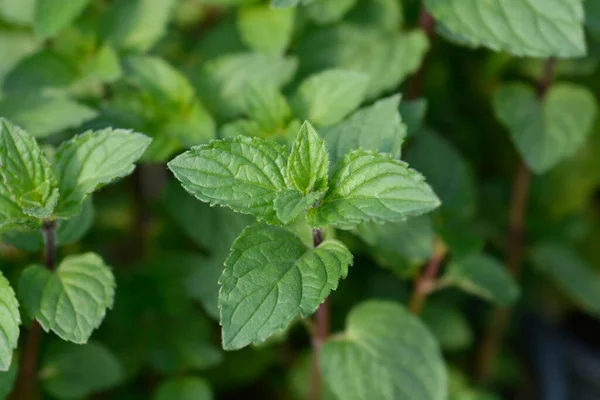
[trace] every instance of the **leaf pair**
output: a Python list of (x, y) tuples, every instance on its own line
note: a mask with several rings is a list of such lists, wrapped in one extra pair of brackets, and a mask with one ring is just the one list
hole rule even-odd
[(36, 219), (51, 218), (68, 218), (78, 213), (88, 195), (101, 186), (113, 180), (130, 174), (134, 168), (134, 163), (143, 153), (151, 140), (143, 135), (129, 131), (107, 129), (96, 132), (89, 131), (62, 144), (51, 161), (38, 145), (35, 139), (23, 130), (4, 119), (0, 119), (0, 199), (0, 225), (31, 223)]
[(329, 225), (344, 228), (368, 221), (380, 222), (397, 221), (432, 210), (439, 205), (439, 200), (420, 174), (409, 168), (406, 163), (393, 159), (390, 155), (357, 149), (350, 152), (338, 163), (332, 177), (329, 182), (329, 157), (324, 143), (309, 123), (305, 122), (300, 130), (289, 157), (284, 146), (263, 139), (243, 137), (214, 141), (207, 145), (196, 147), (172, 160), (168, 165), (185, 189), (202, 201), (229, 207), (235, 211), (254, 215), (261, 220), (271, 224), (286, 223), (293, 220), (302, 212), (308, 210), (307, 217), (313, 227), (320, 227)]

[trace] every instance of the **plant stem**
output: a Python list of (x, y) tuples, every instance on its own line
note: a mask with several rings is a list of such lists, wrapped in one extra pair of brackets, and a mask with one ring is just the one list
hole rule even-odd
[[(319, 365), (320, 353), (322, 346), (329, 336), (330, 328), (330, 318), (331, 310), (329, 298), (327, 298), (319, 307), (315, 315), (315, 321), (314, 332), (312, 336), (312, 347), (313, 351), (312, 356), (311, 378), (309, 394), (309, 400), (319, 400), (321, 396), (322, 386), (321, 374)], [(316, 249), (323, 241), (323, 233), (321, 229), (313, 229), (313, 244)]]
[(409, 307), (410, 312), (414, 314), (420, 314), (425, 304), (427, 297), (435, 289), (435, 282), (442, 262), (446, 256), (447, 252), (447, 248), (441, 240), (437, 239), (434, 245), (434, 251), (432, 257), (428, 262), (423, 273), (417, 278), (410, 302)]
[[(532, 177), (531, 172), (525, 162), (521, 159), (518, 166), (513, 183), (512, 196), (509, 213), (509, 220), (506, 253), (506, 267), (518, 282), (520, 278), (522, 262), (524, 257), (524, 244), (526, 213)], [(488, 325), (477, 356), (475, 378), (481, 384), (488, 384), (495, 368), (495, 362), (506, 333), (511, 314), (511, 308), (503, 307), (495, 310)], [(549, 58), (544, 65), (543, 73), (537, 85), (537, 93), (539, 100), (543, 99), (552, 83), (556, 66), (556, 58)]]
[[(31, 324), (21, 359), (18, 378), (15, 391), (12, 397), (15, 400), (35, 400), (40, 398), (37, 383), (38, 362), (39, 358), (39, 351), (42, 338), (42, 329), (39, 323), (34, 319)], [(44, 220), (42, 226), (42, 234), (44, 238), (45, 247), (44, 252), (44, 264), (47, 269), (54, 270), (56, 259), (56, 222), (53, 220)]]
[[(408, 91), (408, 99), (414, 99), (419, 97), (422, 95), (424, 82), (429, 58), (429, 50), (425, 55), (419, 69), (409, 82)], [(430, 42), (434, 36), (435, 21), (432, 15), (427, 10), (423, 4), (421, 7), (419, 19), (419, 26), (428, 38)]]

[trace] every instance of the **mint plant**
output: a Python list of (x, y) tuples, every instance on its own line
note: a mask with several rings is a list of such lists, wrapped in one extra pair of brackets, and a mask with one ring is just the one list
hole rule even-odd
[(257, 398), (279, 400), (492, 400), (567, 395), (576, 398), (599, 398), (590, 369), (572, 366), (597, 364), (600, 309), (599, 242), (600, 142), (597, 105), (600, 51), (600, 1), (593, 0), (1, 0), (0, 11), (0, 400), (156, 400)]
[(45, 152), (30, 134), (5, 119), (0, 119), (0, 173), (2, 180), (0, 187), (3, 209), (0, 223), (2, 227), (37, 229), (42, 233), (45, 245), (44, 265), (34, 264), (24, 269), (19, 279), (18, 297), (5, 277), (1, 276), (3, 291), (3, 307), (2, 333), (3, 351), (0, 369), (8, 371), (18, 340), (22, 314), (32, 321), (22, 363), (33, 363), (22, 368), (20, 395), (27, 396), (33, 388), (30, 380), (34, 380), (40, 336), (39, 329), (56, 334), (63, 340), (79, 344), (86, 343), (94, 330), (100, 325), (108, 309), (112, 308), (115, 294), (115, 280), (111, 270), (98, 254), (90, 253), (65, 257), (56, 267), (57, 227), (83, 211), (84, 202), (93, 192), (114, 180), (130, 174), (134, 168), (134, 163), (143, 153), (150, 143), (150, 139), (141, 134), (122, 130), (89, 131), (64, 142), (56, 151), (49, 149)]

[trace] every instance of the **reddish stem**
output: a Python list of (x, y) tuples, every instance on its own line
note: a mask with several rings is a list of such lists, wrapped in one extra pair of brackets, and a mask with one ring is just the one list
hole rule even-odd
[[(38, 363), (42, 336), (42, 329), (39, 323), (35, 320), (33, 320), (30, 327), (21, 360), (16, 388), (11, 398), (14, 400), (35, 400), (40, 398), (37, 382)], [(44, 238), (45, 245), (44, 256), (44, 264), (47, 269), (54, 270), (56, 259), (56, 222), (53, 220), (44, 220), (42, 224), (42, 234)]]
[(447, 253), (447, 248), (439, 239), (435, 244), (434, 253), (432, 257), (428, 262), (422, 274), (417, 278), (410, 302), (409, 307), (410, 312), (414, 314), (420, 314), (424, 307), (427, 298), (435, 286), (435, 281), (440, 269), (442, 263)]
[[(319, 307), (315, 315), (315, 327), (312, 339), (312, 347), (313, 351), (312, 356), (311, 378), (309, 394), (309, 400), (320, 400), (322, 389), (322, 381), (319, 361), (321, 348), (329, 336), (330, 328), (331, 309), (328, 297)], [(313, 243), (315, 248), (319, 246), (323, 241), (323, 232), (319, 229), (313, 229)]]
[[(524, 161), (520, 160), (514, 180), (509, 215), (509, 221), (506, 254), (506, 266), (516, 280), (520, 280), (522, 262), (524, 257), (525, 229), (526, 213), (532, 177), (531, 172)], [(488, 384), (494, 371), (496, 359), (505, 336), (511, 314), (511, 308), (502, 307), (495, 310), (488, 325), (478, 353), (475, 374), (476, 380), (482, 384)], [(543, 73), (537, 85), (537, 93), (539, 100), (543, 99), (551, 85), (554, 77), (557, 59), (549, 58), (545, 63)]]

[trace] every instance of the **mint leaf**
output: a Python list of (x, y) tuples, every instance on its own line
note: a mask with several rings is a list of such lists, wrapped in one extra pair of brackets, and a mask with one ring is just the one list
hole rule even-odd
[(551, 87), (542, 101), (538, 100), (533, 87), (517, 83), (505, 85), (498, 90), (494, 97), (494, 107), (497, 118), (506, 126), (510, 133), (513, 141), (530, 168), (535, 172), (539, 174), (546, 172), (580, 148), (591, 131), (596, 117), (597, 108), (594, 95), (588, 90), (579, 86), (568, 84), (556, 84)]
[(166, 32), (167, 25), (175, 6), (175, 0), (117, 0), (111, 4), (110, 8), (106, 11), (101, 22), (101, 29), (103, 37), (120, 49), (124, 50), (144, 52), (150, 49)]
[(282, 54), (288, 46), (292, 36), (294, 24), (294, 18), (295, 14), (293, 8), (282, 9), (272, 8), (267, 5), (254, 5), (243, 7), (238, 11), (237, 18), (237, 25), (242, 41), (252, 49), (267, 54)]
[(361, 223), (354, 232), (364, 241), (372, 247), (372, 251), (374, 255), (380, 254), (382, 251), (391, 252), (404, 258), (413, 263), (422, 263), (431, 258), (433, 252), (435, 237), (435, 233), (432, 218), (426, 214), (425, 216), (413, 217), (401, 222), (389, 223), (384, 224), (378, 223)]
[(134, 164), (142, 155), (152, 140), (141, 134), (126, 130), (108, 128), (100, 131), (88, 131), (69, 140), (61, 145), (55, 156), (55, 170), (59, 180), (60, 198), (55, 215), (59, 217), (69, 217), (79, 212), (81, 205), (90, 193), (116, 179), (129, 175), (135, 168)]
[(357, 0), (339, 0), (335, 1), (327, 0), (314, 0), (306, 7), (306, 11), (309, 17), (318, 24), (327, 24), (341, 20), (344, 16), (351, 8), (357, 4)]
[(206, 106), (220, 119), (229, 119), (244, 111), (244, 97), (239, 95), (247, 85), (266, 86), (280, 88), (291, 80), (297, 68), (297, 62), (296, 58), (252, 53), (240, 53), (238, 54), (229, 54), (209, 61), (205, 63), (196, 81), (199, 93), (211, 93), (210, 97), (206, 97)]
[(400, 158), (402, 145), (406, 134), (406, 128), (398, 111), (401, 96), (397, 95), (380, 100), (369, 106), (360, 109), (338, 124), (330, 127), (323, 128), (321, 131), (331, 158), (332, 165), (334, 165), (345, 156), (348, 152), (357, 148), (379, 152), (390, 153), (393, 158)]
[(73, 0), (66, 2), (58, 2), (54, 0), (37, 0), (34, 17), (34, 29), (37, 36), (44, 38), (48, 38), (53, 36), (61, 30), (71, 24), (84, 9), (91, 0)]
[(343, 229), (355, 226), (362, 222), (396, 222), (401, 221), (410, 216), (419, 215), (432, 210), (440, 205), (440, 201), (430, 187), (425, 182), (422, 175), (408, 167), (406, 163), (392, 159), (389, 154), (380, 154), (358, 149), (347, 154), (340, 163), (330, 182), (330, 189), (318, 207), (311, 209), (308, 213), (309, 220), (313, 226), (323, 226), (332, 225)]
[(19, 305), (15, 293), (4, 275), (0, 271), (0, 371), (8, 371), (11, 365), (13, 353), (18, 344), (19, 328), (21, 321), (19, 310)]
[(0, 181), (0, 228), (9, 227), (14, 224), (24, 224), (30, 221), (31, 217), (25, 214), (17, 202), (13, 198), (7, 187)]
[(195, 147), (172, 160), (168, 166), (186, 190), (200, 200), (212, 204), (217, 204), (228, 207), (238, 212), (253, 215), (268, 222), (276, 222), (273, 202), (277, 192), (286, 188), (285, 177), (285, 169), (287, 158), (285, 147), (276, 143), (258, 138), (239, 137), (237, 138), (214, 141), (207, 145)]
[(305, 194), (308, 194), (314, 191), (327, 191), (328, 185), (329, 158), (325, 146), (325, 142), (319, 137), (317, 133), (309, 122), (305, 121), (301, 127), (297, 137), (293, 145), (291, 153), (289, 157), (287, 172), (287, 182), (292, 188), (296, 189)]
[(292, 189), (287, 189), (278, 193), (274, 201), (274, 206), (276, 211), (277, 217), (283, 224), (287, 224), (295, 220), (299, 215), (313, 206), (316, 202), (322, 198), (326, 191), (314, 192), (310, 193), (305, 196), (303, 193)]
[(308, 120), (318, 126), (328, 126), (337, 123), (361, 104), (365, 98), (369, 83), (368, 75), (356, 71), (337, 69), (330, 69), (311, 76), (301, 83), (292, 102), (292, 107), (299, 118)]
[(7, 372), (0, 372), (0, 399), (4, 400), (7, 399), (10, 394), (13, 390), (17, 377), (19, 369), (19, 362), (16, 357), (14, 357)]
[(547, 242), (536, 245), (531, 253), (531, 259), (537, 270), (546, 276), (563, 292), (575, 303), (588, 312), (596, 316), (600, 315), (600, 276), (592, 265), (580, 255), (572, 249), (560, 243)]
[(474, 46), (484, 46), (497, 51), (502, 50), (521, 56), (544, 57), (556, 56), (561, 57), (578, 57), (586, 54), (583, 26), (584, 15), (582, 2), (578, 0), (549, 0), (541, 2), (529, 0), (515, 2), (508, 0), (492, 0), (484, 2), (476, 0), (426, 0), (425, 4), (434, 17), (454, 36), (461, 42)]
[(40, 379), (45, 391), (54, 397), (60, 399), (86, 398), (93, 394), (107, 390), (116, 386), (125, 379), (123, 368), (118, 359), (103, 344), (92, 342), (82, 345), (75, 345), (62, 342), (55, 342), (48, 350), (43, 358), (40, 373)]
[(520, 292), (520, 288), (503, 264), (494, 258), (483, 254), (474, 254), (464, 258), (452, 261), (448, 267), (447, 272), (442, 280), (450, 285), (454, 285), (468, 292), (502, 306), (510, 305), (518, 299)]
[(379, 399), (417, 399), (442, 400), (447, 398), (447, 375), (445, 365), (438, 344), (432, 335), (418, 318), (410, 314), (401, 306), (391, 302), (369, 301), (361, 304), (352, 309), (347, 319), (347, 327), (345, 332), (328, 340), (322, 348), (320, 359), (320, 364), (324, 380), (338, 398), (346, 400), (357, 400), (370, 399), (376, 392)]
[(213, 398), (212, 392), (208, 383), (199, 377), (184, 377), (172, 378), (162, 383), (153, 396), (153, 400), (212, 400)]
[(115, 280), (111, 270), (98, 255), (91, 253), (65, 257), (55, 272), (49, 270), (40, 265), (33, 265), (26, 268), (22, 273), (19, 284), (19, 293), (30, 315), (36, 319), (47, 333), (51, 330), (64, 340), (80, 344), (86, 343), (92, 333), (100, 324), (104, 318), (107, 309), (112, 308), (115, 291)]
[(368, 29), (348, 23), (342, 23), (325, 29), (315, 30), (304, 36), (297, 46), (297, 51), (300, 62), (300, 70), (304, 73), (314, 72), (329, 68), (338, 68), (357, 71), (368, 74), (370, 78), (367, 99), (374, 99), (383, 93), (395, 90), (407, 76), (418, 70), (424, 56), (429, 48), (428, 38), (421, 30), (399, 33), (395, 29), (390, 32), (383, 32), (377, 29)]
[(406, 126), (406, 136), (416, 135), (422, 128), (425, 117), (428, 107), (428, 101), (424, 98), (420, 98), (403, 102), (400, 106), (400, 113)]
[(476, 211), (476, 184), (473, 172), (464, 157), (449, 141), (433, 131), (423, 129), (413, 140), (410, 147), (406, 153), (406, 161), (414, 168), (423, 174), (442, 202), (441, 210), (460, 219), (469, 219)]
[(261, 343), (270, 336), (286, 328), (292, 320), (300, 316), (306, 317), (314, 312), (330, 293), (337, 288), (338, 280), (346, 276), (348, 267), (352, 262), (352, 255), (342, 243), (335, 240), (325, 240), (317, 249), (308, 249), (298, 236), (283, 228), (263, 225), (255, 225), (245, 229), (233, 245), (230, 254), (225, 263), (225, 269), (220, 279), (221, 287), (219, 303), (223, 333), (223, 347), (228, 350), (238, 349), (252, 343)]
[(57, 202), (59, 196), (56, 178), (49, 162), (33, 137), (17, 126), (2, 118), (0, 118), (0, 176), (11, 197), (20, 207), (25, 214), (38, 218), (45, 218), (51, 214)]
[(94, 110), (67, 97), (54, 95), (55, 96), (42, 95), (35, 93), (27, 93), (29, 94), (17, 93), (19, 94), (9, 95), (0, 100), (0, 114), (21, 127), (35, 137), (46, 137), (65, 130), (71, 128), (77, 127), (86, 122), (96, 117), (99, 114)]
[(440, 302), (428, 302), (422, 314), (422, 319), (428, 328), (435, 337), (444, 351), (453, 352), (467, 350), (474, 342), (474, 334), (467, 318), (458, 307)]
[(261, 86), (250, 84), (245, 86), (243, 93), (244, 99), (244, 112), (253, 119), (252, 123), (258, 123), (260, 128), (270, 132), (280, 130), (285, 128), (286, 121), (291, 116), (291, 111), (285, 98), (277, 88), (271, 85), (265, 85)]

